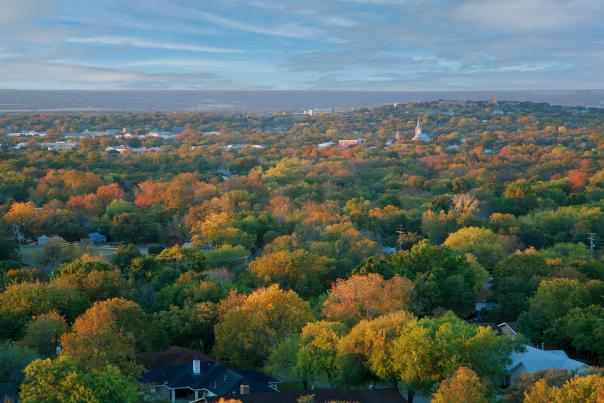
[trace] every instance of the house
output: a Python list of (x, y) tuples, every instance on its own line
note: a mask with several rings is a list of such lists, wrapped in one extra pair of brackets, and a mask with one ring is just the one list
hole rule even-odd
[(383, 246), (382, 246), (380, 250), (381, 253), (384, 254), (392, 254), (396, 252), (396, 248), (395, 247)]
[[(244, 403), (297, 403), (302, 396), (314, 395), (314, 402), (320, 403), (331, 402), (384, 403), (405, 403), (406, 401), (397, 388), (386, 388), (384, 389), (360, 390), (338, 389), (329, 389), (285, 392), (265, 394), (266, 393), (240, 395), (236, 398)], [(203, 402), (214, 403), (218, 401), (219, 397), (212, 398), (200, 399), (199, 403)]]
[(335, 145), (335, 143), (331, 141), (326, 141), (328, 142), (324, 142), (317, 145), (317, 147), (319, 150), (323, 150), (324, 149)]
[(254, 371), (236, 369), (221, 363), (212, 360), (200, 353), (192, 356), (188, 354), (190, 361), (181, 364), (179, 357), (184, 356), (177, 350), (171, 364), (166, 366), (154, 368), (142, 375), (141, 399), (147, 401), (166, 400), (174, 402), (178, 400), (199, 401), (220, 396), (238, 398), (242, 395), (261, 393), (267, 395), (278, 393), (277, 385), (280, 381), (270, 376)]
[(50, 239), (51, 238), (45, 235), (42, 235), (37, 238), (37, 244), (40, 245), (46, 245), (49, 241)]
[(517, 335), (516, 323), (514, 322), (504, 322), (498, 325), (497, 326), (498, 332), (502, 335), (509, 336), (507, 337), (512, 337)]
[(503, 387), (508, 386), (514, 382), (517, 378), (526, 373), (532, 373), (545, 370), (554, 369), (563, 370), (571, 372), (582, 373), (590, 368), (587, 364), (570, 358), (567, 355), (563, 350), (543, 350), (529, 345), (525, 345), (525, 351), (519, 352), (513, 352), (510, 357), (512, 362), (506, 368), (508, 375), (504, 378)]
[(49, 143), (42, 143), (40, 144), (42, 148), (46, 149), (49, 151), (72, 151), (77, 149), (78, 148), (78, 144), (74, 142), (58, 141), (59, 142)]
[(366, 142), (366, 139), (362, 138), (357, 138), (355, 139), (344, 139), (338, 140), (338, 145), (339, 147), (343, 147), (345, 148), (360, 145)]
[(88, 234), (88, 238), (91, 244), (96, 245), (100, 245), (104, 244), (108, 241), (107, 240), (106, 236), (103, 235), (98, 232), (93, 232)]

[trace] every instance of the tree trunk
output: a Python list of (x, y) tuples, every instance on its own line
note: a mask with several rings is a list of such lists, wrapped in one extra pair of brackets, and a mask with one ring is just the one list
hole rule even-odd
[(304, 390), (308, 390), (308, 381), (306, 380), (302, 380), (303, 388)]
[(409, 403), (413, 403), (413, 401), (415, 393), (413, 390), (408, 390), (407, 393), (407, 402)]

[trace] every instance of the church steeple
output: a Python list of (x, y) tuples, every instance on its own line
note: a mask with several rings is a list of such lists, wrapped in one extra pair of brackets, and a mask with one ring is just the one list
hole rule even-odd
[(417, 121), (417, 123), (415, 129), (415, 138), (420, 138), (422, 134), (422, 129), (420, 123), (420, 119), (418, 116)]
[(413, 138), (412, 137), (412, 141), (418, 142), (422, 142), (427, 143), (432, 141), (431, 137), (425, 133), (423, 133), (422, 128), (420, 123), (420, 119), (418, 116), (417, 123), (415, 129), (415, 134)]

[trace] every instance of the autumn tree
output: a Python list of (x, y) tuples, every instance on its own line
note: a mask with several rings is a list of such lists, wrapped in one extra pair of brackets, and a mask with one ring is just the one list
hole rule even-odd
[(303, 297), (308, 297), (320, 294), (324, 289), (324, 282), (330, 269), (329, 260), (323, 257), (308, 252), (302, 249), (297, 249), (292, 252), (286, 251), (281, 251), (263, 255), (254, 260), (250, 265), (250, 271), (254, 274), (266, 285), (276, 283), (285, 289), (291, 289), (295, 291)]
[(379, 274), (371, 273), (367, 275), (354, 275), (348, 279), (339, 279), (335, 282), (324, 303), (322, 311), (323, 316), (329, 320), (342, 322), (352, 325), (363, 319), (373, 319), (387, 313), (402, 310), (409, 310), (413, 296), (413, 284), (409, 279), (399, 276), (395, 276), (389, 280), (384, 280)]
[(390, 383), (396, 383), (398, 378), (398, 374), (393, 366), (392, 355), (393, 351), (394, 341), (398, 339), (405, 328), (408, 322), (415, 320), (413, 315), (404, 311), (399, 311), (386, 314), (371, 320), (362, 320), (354, 326), (348, 334), (341, 338), (338, 344), (338, 354), (342, 357), (354, 358), (361, 359), (364, 366), (378, 378)]
[(482, 383), (480, 379), (474, 371), (466, 367), (460, 367), (451, 378), (445, 379), (440, 385), (433, 397), (432, 402), (437, 403), (487, 403), (490, 401), (487, 397), (487, 387)]
[[(302, 299), (293, 291), (285, 291), (280, 289), (278, 285), (273, 285), (267, 288), (260, 288), (243, 299), (237, 299), (237, 304), (226, 310), (218, 308), (219, 313), (224, 312), (215, 328), (215, 339), (214, 353), (216, 357), (236, 364), (249, 363), (258, 363), (270, 354), (275, 345), (289, 335), (300, 331), (303, 326), (312, 319), (311, 311), (308, 303)], [(232, 299), (227, 299), (224, 303), (229, 304)]]
[(142, 369), (138, 361), (140, 351), (148, 351), (150, 346), (148, 321), (145, 314), (137, 303), (128, 300), (117, 298), (107, 300), (96, 303), (74, 322), (72, 332), (64, 334), (61, 338), (64, 354), (76, 360), (80, 361), (87, 370), (100, 370), (108, 365), (115, 365), (126, 375), (138, 375)]
[(568, 381), (560, 387), (548, 386), (545, 380), (539, 380), (524, 394), (524, 402), (529, 403), (564, 402), (599, 402), (604, 401), (604, 377), (597, 375), (589, 375), (585, 376), (576, 376)]

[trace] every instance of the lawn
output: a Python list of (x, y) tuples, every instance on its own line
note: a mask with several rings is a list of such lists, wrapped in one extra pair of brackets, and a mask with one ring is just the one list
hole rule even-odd
[[(53, 267), (47, 266), (40, 263), (40, 259), (44, 246), (35, 244), (31, 244), (29, 245), (22, 245), (21, 253), (22, 255), (22, 262), (27, 265), (32, 267), (36, 267), (44, 271), (48, 271), (53, 269)], [(109, 259), (115, 254), (115, 248), (100, 246), (91, 246), (87, 251), (87, 253), (98, 256), (104, 256)]]

